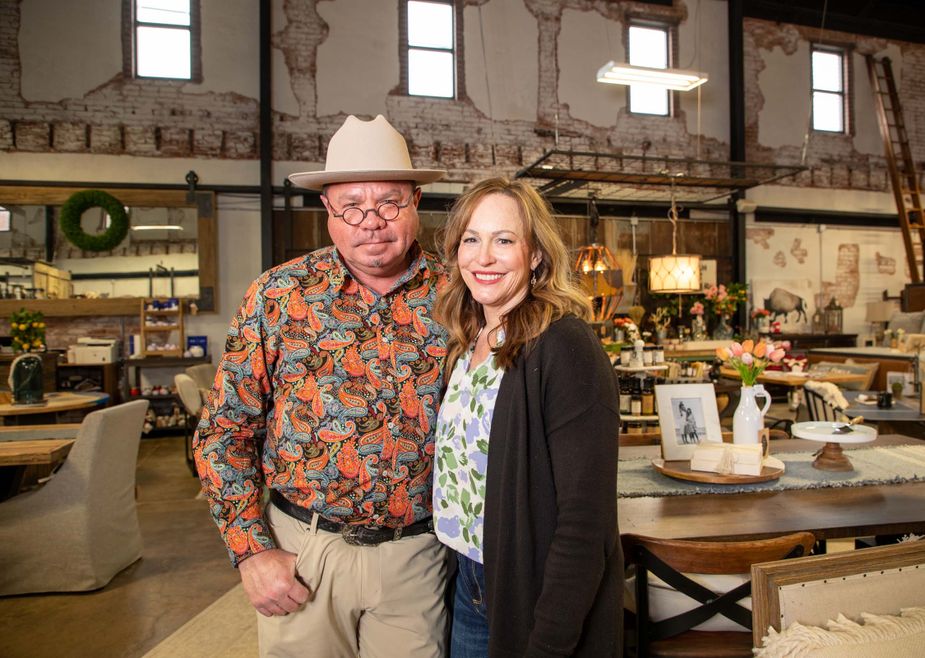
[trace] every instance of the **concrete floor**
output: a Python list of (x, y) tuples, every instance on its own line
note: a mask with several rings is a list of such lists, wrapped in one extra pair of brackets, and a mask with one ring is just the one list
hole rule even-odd
[(141, 656), (239, 582), (238, 572), (230, 566), (225, 549), (209, 514), (206, 501), (195, 498), (199, 490), (199, 479), (192, 477), (184, 459), (184, 443), (181, 437), (142, 439), (137, 470), (138, 510), (144, 545), (142, 559), (122, 571), (103, 589), (90, 593), (0, 597), (0, 654), (5, 658), (113, 657), (132, 658)]

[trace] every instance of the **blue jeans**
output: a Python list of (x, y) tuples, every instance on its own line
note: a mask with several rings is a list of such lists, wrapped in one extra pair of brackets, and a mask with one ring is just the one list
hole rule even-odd
[(483, 565), (457, 553), (458, 566), (450, 643), (450, 658), (484, 658), (488, 656), (488, 645), (489, 633), (485, 597), (485, 586)]

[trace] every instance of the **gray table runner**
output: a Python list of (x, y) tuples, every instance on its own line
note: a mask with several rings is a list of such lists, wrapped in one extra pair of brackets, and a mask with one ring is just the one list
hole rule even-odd
[(859, 448), (848, 451), (848, 456), (855, 468), (852, 472), (821, 471), (812, 467), (814, 455), (809, 453), (784, 453), (773, 455), (785, 463), (785, 473), (777, 480), (760, 483), (739, 485), (729, 484), (724, 485), (683, 481), (666, 476), (656, 471), (649, 458), (637, 458), (619, 462), (618, 497), (655, 497), (712, 493), (736, 493), (831, 487), (849, 487), (925, 480), (925, 445), (903, 445), (899, 446)]

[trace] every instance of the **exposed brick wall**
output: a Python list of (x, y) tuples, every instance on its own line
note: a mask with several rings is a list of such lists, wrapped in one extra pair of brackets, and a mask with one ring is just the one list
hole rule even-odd
[[(763, 20), (745, 19), (746, 148), (747, 160), (783, 164), (800, 164), (802, 157), (802, 146), (768, 147), (762, 144), (758, 124), (759, 114), (764, 105), (764, 97), (757, 80), (764, 67), (763, 53), (779, 47), (788, 55), (795, 54), (800, 43), (819, 42), (820, 34), (818, 28), (781, 24)], [(802, 173), (795, 182), (799, 185), (826, 188), (846, 188), (890, 191), (886, 163), (884, 156), (858, 152), (854, 147), (852, 134), (838, 135), (810, 131), (806, 163), (812, 170)], [(911, 148), (920, 177), (925, 176), (925, 122), (921, 108), (925, 100), (925, 44), (902, 43), (902, 62), (900, 68), (894, 61), (894, 74), (901, 79), (904, 114)], [(823, 36), (826, 41), (843, 44), (861, 55), (882, 53), (888, 40), (840, 32), (826, 31)], [(849, 87), (849, 103), (873, 102), (871, 98), (857, 98), (858, 91)]]
[[(490, 174), (511, 174), (552, 146), (557, 131), (560, 147), (641, 155), (728, 160), (728, 143), (688, 133), (684, 113), (668, 118), (639, 116), (621, 110), (613, 126), (603, 128), (572, 117), (567, 103), (559, 97), (558, 38), (564, 9), (592, 12), (623, 24), (631, 17), (647, 17), (675, 24), (689, 20), (693, 11), (681, 0), (669, 8), (635, 2), (604, 2), (600, 0), (522, 0), (539, 27), (537, 113), (533, 121), (492, 121), (465, 96), (451, 101), (404, 97), (396, 87), (385, 101), (390, 118), (407, 137), (417, 165), (449, 168), (452, 180), (466, 182)], [(233, 93), (196, 93), (195, 86), (171, 81), (129, 79), (121, 72), (81, 98), (52, 102), (27, 102), (21, 97), (18, 47), (20, 2), (0, 3), (0, 151), (121, 154), (154, 157), (256, 159), (258, 152), (258, 100)], [(313, 161), (321, 160), (329, 137), (343, 123), (343, 114), (317, 116), (317, 48), (326, 39), (329, 28), (316, 11), (319, 0), (284, 0), (284, 27), (272, 35), (273, 46), (281, 51), (288, 70), (288, 80), (299, 107), (299, 116), (275, 113), (273, 154), (276, 160)], [(791, 54), (801, 42), (817, 39), (819, 30), (750, 19), (745, 21), (746, 139), (748, 160), (791, 164), (800, 162), (800, 147), (770, 148), (762, 144), (757, 117), (765, 101), (757, 82), (763, 65), (762, 53), (776, 46)], [(801, 176), (797, 185), (884, 190), (887, 183), (883, 158), (855, 151), (850, 136), (812, 134), (809, 147), (811, 171)], [(925, 151), (925, 112), (918, 111), (925, 93), (925, 45), (901, 43), (903, 92), (911, 100), (906, 111), (914, 153), (920, 158)], [(827, 37), (851, 44), (861, 53), (882, 51), (885, 40), (828, 32)], [(462, 0), (470, 6), (485, 0)]]

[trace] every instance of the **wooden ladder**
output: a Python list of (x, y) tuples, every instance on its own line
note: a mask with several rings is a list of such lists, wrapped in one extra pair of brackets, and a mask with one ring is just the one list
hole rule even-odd
[(877, 59), (868, 54), (866, 60), (871, 86), (874, 93), (876, 110), (892, 187), (900, 222), (912, 283), (922, 283), (922, 249), (925, 242), (925, 220), (920, 189), (904, 121), (902, 110), (889, 58)]

